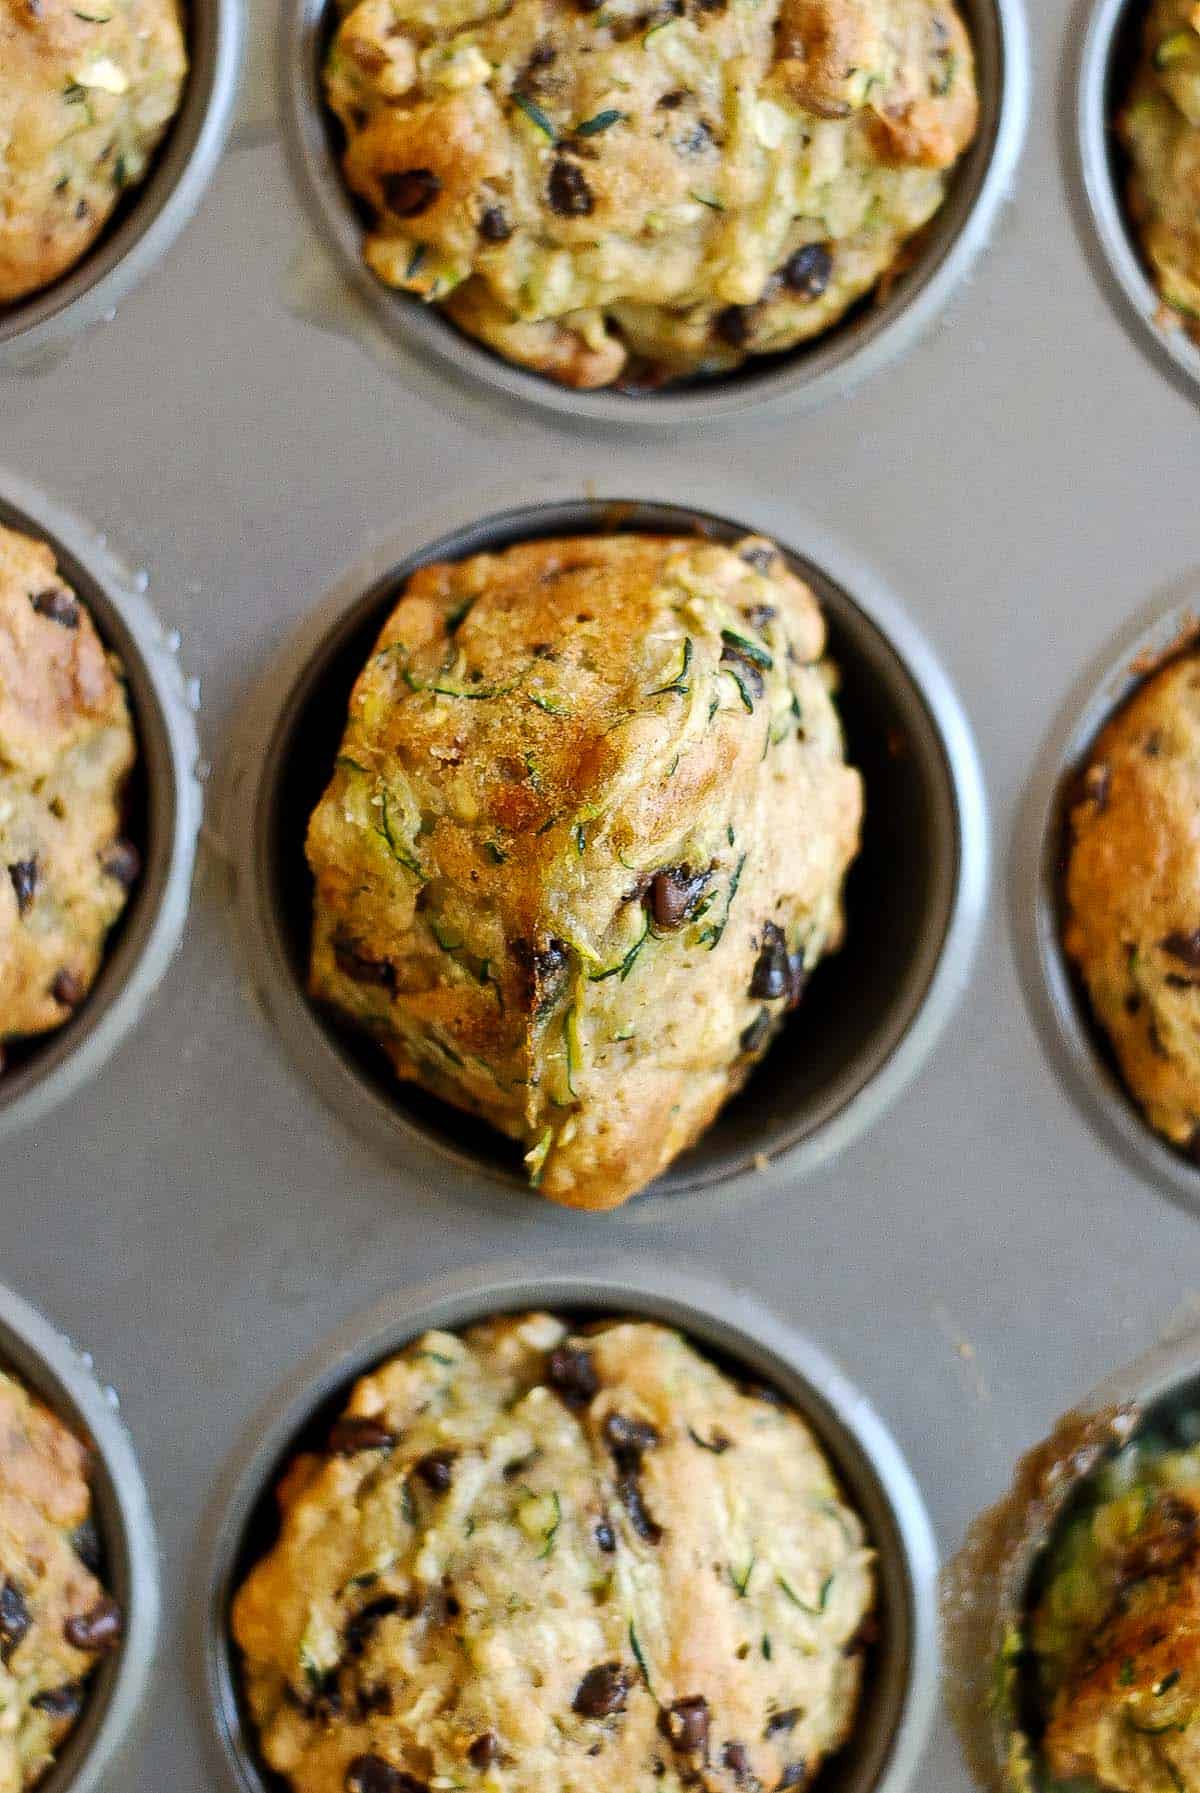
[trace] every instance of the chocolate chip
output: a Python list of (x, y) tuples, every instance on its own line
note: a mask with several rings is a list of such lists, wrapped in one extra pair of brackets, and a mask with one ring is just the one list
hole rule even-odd
[(1162, 746), (1162, 735), (1160, 730), (1154, 730), (1146, 738), (1143, 744), (1143, 751), (1146, 757), (1157, 758), (1161, 754)]
[(698, 1694), (675, 1701), (670, 1708), (659, 1711), (659, 1730), (669, 1739), (676, 1752), (687, 1754), (700, 1754), (707, 1762), (710, 1720), (708, 1702), (704, 1696)]
[(6, 1579), (0, 1587), (0, 1661), (7, 1664), (13, 1652), (28, 1632), (32, 1622), (22, 1592), (11, 1579)]
[(551, 1386), (569, 1408), (579, 1410), (587, 1406), (599, 1391), (599, 1382), (592, 1354), (582, 1346), (559, 1346), (552, 1352), (548, 1362), (548, 1379)]
[(674, 110), (679, 108), (690, 96), (686, 89), (675, 89), (669, 91), (661, 96), (657, 103), (658, 108), (668, 110)]
[(440, 1449), (429, 1453), (419, 1459), (414, 1466), (414, 1474), (434, 1493), (444, 1493), (450, 1488), (453, 1478), (453, 1465), (456, 1453), (447, 1449)]
[(832, 274), (833, 257), (825, 244), (811, 243), (801, 247), (791, 255), (782, 270), (783, 283), (792, 291), (809, 300), (815, 300), (825, 292)]
[(782, 1732), (790, 1732), (803, 1715), (802, 1708), (795, 1707), (777, 1712), (768, 1719), (764, 1732), (764, 1737), (768, 1739)]
[(103, 1596), (87, 1613), (70, 1616), (64, 1626), (64, 1634), (68, 1643), (77, 1649), (92, 1653), (109, 1653), (120, 1644), (122, 1633), (122, 1616), (118, 1604), (109, 1596)]
[(38, 861), (36, 855), (27, 860), (10, 863), (8, 867), (8, 873), (16, 898), (18, 913), (21, 917), (27, 914), (33, 903), (38, 881)]
[(735, 1741), (725, 1744), (722, 1758), (724, 1766), (733, 1772), (739, 1780), (747, 1776), (750, 1770), (749, 1756), (745, 1745)]
[(646, 1422), (631, 1419), (618, 1413), (610, 1413), (605, 1420), (603, 1428), (604, 1440), (616, 1459), (619, 1468), (637, 1470), (645, 1452), (656, 1447), (661, 1439), (655, 1427)]
[(72, 1719), (78, 1716), (83, 1706), (83, 1688), (79, 1682), (71, 1682), (59, 1687), (34, 1694), (30, 1703), (33, 1708), (42, 1711), (55, 1718)]
[(742, 1053), (749, 1055), (755, 1055), (761, 1051), (770, 1035), (772, 1024), (772, 1016), (769, 1010), (763, 1006), (756, 1016), (741, 1033), (739, 1042)]
[(785, 1767), (779, 1780), (776, 1784), (776, 1793), (783, 1793), (787, 1789), (803, 1785), (807, 1777), (807, 1763), (802, 1759)]
[(384, 1618), (395, 1615), (402, 1610), (402, 1603), (399, 1597), (392, 1595), (383, 1595), (370, 1602), (353, 1614), (345, 1626), (344, 1635), (348, 1653), (355, 1658), (364, 1654), (366, 1646)]
[(481, 1769), (485, 1769), (495, 1762), (500, 1752), (499, 1738), (494, 1731), (486, 1731), (474, 1738), (468, 1749), (468, 1758), (472, 1766)]
[(712, 871), (693, 872), (686, 866), (665, 868), (655, 873), (649, 883), (647, 896), (655, 924), (660, 930), (672, 930), (678, 928), (687, 920), (700, 896), (711, 879)]
[(750, 997), (765, 1001), (775, 1000), (789, 994), (791, 973), (785, 935), (776, 923), (768, 920), (763, 927), (761, 948), (753, 970), (749, 991)]
[(94, 1575), (98, 1575), (102, 1565), (102, 1551), (99, 1536), (94, 1520), (89, 1517), (78, 1526), (71, 1536), (71, 1542), (73, 1550), (85, 1567)]
[(427, 167), (383, 174), (381, 186), (386, 207), (394, 216), (405, 219), (415, 217), (425, 212), (439, 196), (443, 186), (439, 176)]
[(64, 1007), (71, 1009), (78, 1007), (83, 1000), (85, 991), (82, 981), (67, 968), (62, 968), (55, 975), (50, 987), (50, 993), (55, 1001)]
[[(778, 553), (774, 547), (766, 543), (755, 543), (740, 550), (739, 558), (756, 570), (765, 574), (770, 572), (776, 564)], [(777, 613), (774, 607), (767, 605), (759, 607), (767, 613), (767, 620), (773, 619)]]
[(594, 205), (593, 195), (582, 170), (574, 163), (559, 156), (551, 168), (548, 184), (548, 201), (552, 210), (559, 215), (577, 217), (591, 215)]
[(748, 306), (731, 305), (718, 312), (713, 319), (713, 329), (718, 338), (731, 347), (740, 348), (745, 346), (751, 335), (753, 308)]
[(1200, 928), (1188, 933), (1177, 931), (1170, 933), (1160, 941), (1160, 947), (1166, 953), (1195, 970), (1200, 970)]
[(364, 1720), (375, 1714), (384, 1715), (391, 1715), (394, 1709), (393, 1694), (386, 1682), (360, 1687), (357, 1696), (358, 1715)]
[(773, 605), (763, 603), (752, 606), (743, 610), (743, 614), (748, 622), (756, 629), (760, 629), (777, 617), (778, 611)]
[(353, 1759), (346, 1772), (345, 1781), (346, 1793), (429, 1793), (428, 1785), (405, 1771), (397, 1769), (380, 1756), (373, 1754), (363, 1754)]
[(70, 630), (79, 629), (80, 609), (78, 602), (71, 593), (61, 588), (52, 588), (30, 596), (30, 601), (36, 613)]
[(133, 887), (141, 873), (142, 863), (138, 849), (129, 840), (117, 840), (110, 844), (101, 855), (100, 862), (102, 871), (128, 891)]
[(689, 130), (673, 140), (673, 146), (681, 154), (692, 156), (705, 153), (714, 144), (714, 135), (708, 123), (701, 118)]
[(551, 1010), (563, 992), (569, 967), (569, 950), (560, 939), (549, 935), (534, 943), (520, 937), (511, 942), (511, 951), (520, 968), (523, 1005), (539, 1018)]
[(480, 236), (489, 243), (499, 244), (507, 241), (513, 235), (513, 228), (503, 210), (496, 205), (486, 209), (481, 216), (478, 227)]
[(388, 961), (374, 959), (364, 952), (344, 934), (336, 933), (333, 940), (333, 952), (337, 967), (346, 977), (360, 984), (380, 987), (395, 995), (397, 987), (395, 967)]
[(594, 1539), (599, 1550), (607, 1555), (615, 1552), (617, 1544), (616, 1536), (612, 1526), (607, 1519), (602, 1519), (597, 1524), (594, 1530)]
[(399, 1436), (374, 1417), (346, 1416), (336, 1422), (330, 1432), (326, 1448), (331, 1455), (351, 1456), (363, 1451), (394, 1448)]
[(591, 1718), (603, 1718), (624, 1710), (628, 1692), (632, 1683), (629, 1674), (619, 1662), (610, 1662), (596, 1666), (587, 1672), (578, 1686), (571, 1706), (576, 1714)]
[(656, 1546), (662, 1541), (663, 1528), (650, 1514), (646, 1507), (641, 1487), (636, 1474), (632, 1472), (622, 1472), (617, 1479), (617, 1493), (635, 1530), (644, 1541)]

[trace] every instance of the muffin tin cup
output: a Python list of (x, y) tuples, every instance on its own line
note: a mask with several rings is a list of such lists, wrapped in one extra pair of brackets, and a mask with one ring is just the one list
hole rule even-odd
[(1113, 301), (1138, 344), (1194, 398), (1200, 398), (1200, 345), (1180, 326), (1162, 321), (1164, 304), (1151, 279), (1125, 202), (1123, 154), (1112, 127), (1131, 73), (1131, 55), (1147, 0), (1098, 0), (1088, 19), (1082, 40), (1074, 89), (1075, 144), (1084, 201), (1085, 245)]
[(151, 1672), (159, 1623), (158, 1557), (152, 1514), (130, 1440), (119, 1416), (115, 1394), (97, 1382), (90, 1360), (19, 1296), (0, 1285), (0, 1367), (12, 1370), (39, 1399), (93, 1448), (93, 1514), (103, 1550), (105, 1584), (122, 1605), (124, 1628), (120, 1649), (102, 1661), (89, 1685), (84, 1709), (50, 1772), (38, 1783), (39, 1793), (98, 1793), (106, 1775), (126, 1769), (125, 1785), (136, 1784), (132, 1755), (137, 1733), (135, 1723)]
[(196, 730), (178, 663), (149, 604), (103, 545), (84, 526), (7, 472), (0, 471), (0, 523), (49, 543), (61, 572), (91, 612), (102, 641), (123, 663), (140, 758), (132, 783), (139, 796), (132, 832), (143, 857), (142, 875), (109, 939), (97, 981), (76, 1014), (59, 1029), (23, 1043), (12, 1067), (0, 1077), (0, 1140), (44, 1116), (94, 1074), (136, 1024), (176, 950), (186, 920), (201, 807)]
[(144, 183), (133, 190), (85, 256), (54, 283), (0, 310), (0, 368), (37, 368), (43, 356), (110, 313), (166, 252), (195, 211), (221, 157), (232, 118), (244, 30), (242, 0), (183, 0), (190, 67), (181, 105)]
[(1141, 616), (1081, 679), (1042, 751), (1027, 793), (1016, 834), (1012, 890), (1012, 924), (1027, 1002), (1053, 1064), (1100, 1133), (1138, 1171), (1191, 1211), (1200, 1211), (1200, 1168), (1153, 1130), (1123, 1080), (1107, 1038), (1093, 1014), (1085, 988), (1063, 949), (1064, 892), (1062, 887), (1071, 791), (1100, 732), (1148, 674), (1200, 630), (1200, 577), (1192, 576), (1149, 613)]
[[(458, 515), (384, 545), (335, 587), (251, 698), (229, 766), (225, 822), (237, 889), (237, 916), (247, 972), (294, 1059), (338, 1113), (396, 1163), (416, 1169), (413, 1145), (432, 1148), (465, 1170), (528, 1193), (516, 1150), (503, 1157), (498, 1136), (377, 1068), (374, 1048), (337, 1029), (305, 993), (312, 885), (302, 856), (305, 825), (330, 776), (353, 683), (402, 583), (417, 566), (544, 537), (619, 530), (708, 535), (725, 541), (760, 532), (778, 541), (821, 600), (842, 682), (840, 702), (851, 757), (868, 781), (865, 847), (849, 883), (847, 945), (816, 972), (803, 1005), (747, 1085), (697, 1144), (622, 1213), (638, 1220), (677, 1218), (680, 1193), (727, 1190), (733, 1179), (785, 1153), (791, 1177), (813, 1171), (864, 1130), (898, 1094), (930, 1052), (968, 975), (986, 892), (988, 852), (984, 789), (969, 730), (950, 685), (919, 635), (871, 575), (783, 504), (741, 503), (732, 521), (727, 490), (706, 511), (669, 502), (670, 481), (642, 478), (643, 498), (595, 498), (517, 504), (470, 522)], [(744, 1179), (737, 1196), (744, 1202), (754, 1185)], [(511, 1219), (514, 1197), (507, 1193), (501, 1210)]]
[[(1200, 1333), (1193, 1324), (1175, 1332), (1100, 1383), (1072, 1412), (1062, 1417), (1051, 1436), (1021, 1460), (1010, 1491), (974, 1525), (964, 1548), (943, 1573), (943, 1640), (951, 1710), (977, 1781), (991, 1793), (1041, 1793), (1045, 1784), (1036, 1764), (1036, 1747), (1023, 1728), (1012, 1701), (995, 1698), (998, 1656), (1005, 1644), (1024, 1631), (1034, 1587), (1058, 1527), (1087, 1478), (1147, 1425), (1177, 1409), (1200, 1409)], [(1013, 1777), (1013, 1759), (1032, 1764), (1032, 1778)]]
[(439, 312), (385, 286), (362, 262), (363, 223), (340, 170), (335, 128), (322, 97), (321, 64), (328, 38), (330, 0), (283, 0), (279, 70), (285, 134), (295, 177), (314, 224), (337, 266), (389, 336), (458, 375), (580, 421), (640, 428), (676, 427), (774, 401), (805, 409), (847, 394), (860, 380), (890, 363), (929, 328), (986, 245), (1018, 163), (1029, 108), (1029, 58), (1023, 0), (960, 0), (976, 49), (981, 107), (978, 136), (954, 173), (945, 204), (923, 234), (912, 266), (897, 278), (886, 299), (861, 303), (841, 324), (809, 345), (726, 374), (644, 394), (574, 391), (504, 360), (461, 332)]
[(239, 1793), (279, 1793), (285, 1784), (262, 1764), (239, 1691), (239, 1666), (229, 1627), (231, 1598), (269, 1535), (277, 1477), (313, 1421), (335, 1407), (360, 1375), (430, 1328), (456, 1329), (502, 1313), (542, 1308), (587, 1318), (634, 1316), (661, 1321), (780, 1392), (810, 1424), (878, 1553), (880, 1641), (874, 1648), (858, 1722), (848, 1747), (828, 1762), (817, 1783), (821, 1793), (897, 1793), (909, 1783), (929, 1729), (936, 1693), (936, 1545), (919, 1490), (897, 1446), (868, 1401), (819, 1348), (793, 1331), (746, 1292), (681, 1269), (653, 1270), (618, 1257), (587, 1268), (552, 1256), (534, 1273), (525, 1265), (468, 1271), (395, 1296), (350, 1322), (309, 1358), (256, 1419), (223, 1474), (199, 1565), (204, 1704), (228, 1785)]

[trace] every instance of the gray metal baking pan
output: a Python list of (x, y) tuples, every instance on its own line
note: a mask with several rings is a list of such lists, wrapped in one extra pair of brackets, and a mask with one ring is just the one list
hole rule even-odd
[(89, 1686), (83, 1711), (55, 1765), (40, 1784), (41, 1793), (96, 1793), (108, 1774), (133, 1772), (137, 1756), (137, 1733), (155, 1649), (159, 1618), (159, 1581), (155, 1529), (130, 1437), (121, 1421), (116, 1393), (98, 1383), (92, 1362), (20, 1296), (0, 1286), (0, 1367), (13, 1373), (93, 1450), (93, 1514), (100, 1545), (103, 1582), (121, 1605), (125, 1625), (120, 1649), (102, 1662)]
[(632, 1261), (610, 1260), (585, 1267), (548, 1264), (532, 1275), (526, 1267), (470, 1271), (391, 1299), (346, 1326), (300, 1367), (254, 1423), (228, 1468), (206, 1552), (206, 1582), (200, 1607), (206, 1674), (201, 1706), (213, 1725), (229, 1783), (239, 1793), (280, 1793), (283, 1783), (263, 1764), (240, 1697), (238, 1656), (228, 1628), (231, 1598), (254, 1560), (269, 1545), (276, 1479), (320, 1414), (327, 1417), (354, 1379), (430, 1328), (455, 1329), (491, 1315), (537, 1308), (595, 1316), (644, 1315), (676, 1328), (784, 1396), (812, 1426), (850, 1502), (863, 1517), (878, 1560), (880, 1641), (871, 1649), (860, 1717), (853, 1737), (817, 1778), (819, 1793), (894, 1793), (906, 1785), (928, 1728), (936, 1685), (935, 1550), (933, 1535), (916, 1483), (871, 1404), (819, 1349), (738, 1290), (679, 1269), (651, 1271)]
[(127, 795), (129, 832), (142, 857), (142, 870), (125, 912), (108, 941), (100, 974), (84, 1003), (61, 1029), (6, 1048), (6, 1067), (0, 1079), (0, 1141), (45, 1117), (96, 1071), (136, 1025), (176, 951), (186, 919), (201, 806), (196, 729), (178, 659), (138, 584), (85, 526), (12, 475), (0, 470), (0, 523), (46, 542), (54, 551), (60, 571), (88, 607), (104, 645), (121, 660), (140, 753)]
[(220, 160), (233, 114), (244, 25), (241, 0), (188, 0), (184, 8), (190, 68), (180, 108), (145, 182), (130, 191), (104, 232), (79, 263), (51, 285), (11, 305), (0, 306), (0, 368), (35, 366), (39, 357), (59, 349), (70, 338), (107, 316), (170, 246), (194, 212)]
[[(602, 438), (394, 342), (384, 363), (308, 313), (296, 271), (324, 253), (296, 196), (266, 82), (253, 86), (207, 201), (156, 272), (67, 360), (33, 377), (0, 376), (0, 459), (107, 530), (119, 557), (148, 573), (156, 611), (200, 682), (203, 754), (227, 765), (233, 727), (272, 659), (372, 546), (403, 534), (413, 547), (506, 506), (518, 481), (526, 501), (618, 491), (743, 519), (797, 547), (878, 617), (877, 594), (892, 594), (958, 691), (982, 764), (997, 865), (973, 971), (937, 1045), (888, 1111), (803, 1179), (788, 1154), (719, 1186), (588, 1224), (445, 1162), (423, 1144), (403, 1161), (366, 1143), (323, 1103), (245, 992), (224, 830), (211, 801), (189, 923), (170, 976), (119, 1049), (62, 1104), (0, 1148), (0, 1247), (4, 1279), (88, 1343), (120, 1389), (162, 1538), (165, 1623), (136, 1771), (106, 1773), (101, 1793), (212, 1793), (218, 1781), (190, 1598), (199, 1539), (214, 1519), (224, 1457), (305, 1359), (354, 1315), (464, 1264), (521, 1261), (536, 1278), (564, 1253), (584, 1271), (600, 1245), (633, 1253), (648, 1279), (685, 1261), (746, 1291), (834, 1355), (883, 1417), (919, 1482), (944, 1554), (1010, 1481), (1014, 1462), (1108, 1370), (1141, 1352), (1198, 1290), (1196, 1219), (1090, 1120), (1025, 1003), (1014, 887), (1029, 888), (1023, 808), (1058, 780), (1041, 751), (1058, 718), (1078, 717), (1088, 686), (1138, 619), (1186, 600), (1198, 564), (1195, 403), (1142, 352), (1095, 275), (1095, 230), (1081, 212), (1074, 102), (1078, 47), (1091, 5), (1045, 0), (1030, 12), (1032, 98), (1022, 165), (987, 248), (931, 330), (883, 371), (804, 416), (771, 408)], [(972, 1784), (943, 1700), (910, 1787), (966, 1793)], [(276, 64), (277, 15), (268, 5), (252, 13), (257, 69)]]
[[(639, 1208), (676, 1201), (684, 1191), (717, 1190), (760, 1162), (787, 1152), (792, 1175), (810, 1174), (884, 1111), (932, 1048), (967, 978), (987, 882), (988, 841), (981, 777), (965, 718), (927, 643), (878, 583), (851, 593), (830, 566), (813, 564), (800, 538), (780, 543), (820, 598), (840, 679), (838, 699), (850, 761), (861, 769), (869, 792), (861, 855), (847, 885), (847, 929), (858, 950), (834, 955), (816, 972), (801, 1006), (747, 1086), (702, 1139), (639, 1200)], [(306, 996), (312, 893), (303, 847), (306, 824), (332, 773), (353, 683), (410, 572), (425, 561), (456, 558), (530, 539), (614, 530), (736, 539), (758, 528), (754, 518), (631, 497), (619, 490), (600, 498), (525, 503), (387, 543), (316, 606), (310, 622), (252, 692), (229, 780), (239, 796), (230, 822), (247, 967), (290, 1052), (338, 1113), (390, 1155), (409, 1155), (416, 1140), (466, 1169), (476, 1166), (530, 1199), (517, 1148), (460, 1112), (396, 1081), (378, 1050), (327, 1016)]]
[(962, 0), (976, 50), (981, 107), (978, 136), (953, 176), (945, 206), (923, 234), (912, 267), (899, 277), (885, 299), (860, 304), (840, 326), (807, 348), (768, 358), (728, 375), (687, 382), (649, 394), (574, 391), (505, 361), (462, 333), (442, 314), (386, 287), (362, 262), (363, 220), (340, 174), (339, 129), (323, 103), (321, 68), (331, 32), (330, 0), (283, 0), (279, 66), (284, 122), (297, 184), (331, 256), (387, 332), (473, 380), (482, 380), (509, 395), (585, 421), (653, 428), (697, 424), (771, 399), (806, 408), (834, 399), (891, 360), (927, 330), (986, 246), (1019, 158), (1028, 105), (1028, 50), (1022, 0)]

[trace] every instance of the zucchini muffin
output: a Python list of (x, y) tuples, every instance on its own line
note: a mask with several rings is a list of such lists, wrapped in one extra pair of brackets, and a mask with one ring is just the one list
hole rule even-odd
[(363, 0), (345, 1), (325, 71), (326, 94), (346, 133), (345, 177), (372, 212), (364, 259), (382, 281), (444, 308), (457, 325), (509, 360), (577, 389), (727, 371), (754, 355), (787, 350), (825, 330), (904, 262), (905, 245), (942, 205), (950, 171), (975, 134), (978, 110), (972, 44), (950, 0), (503, 0)]
[(1190, 332), (1200, 338), (1200, 0), (1152, 0), (1144, 28), (1143, 57), (1127, 103), (1118, 120), (1119, 135), (1132, 163), (1128, 191), (1130, 211), (1157, 287), (1167, 307), (1187, 321)]
[(1097, 1018), (1109, 1036), (1127, 1084), (1154, 1128), (1172, 1143), (1198, 1155), (1200, 1118), (1200, 655), (1191, 650), (1167, 663), (1140, 687), (1099, 736), (1082, 783), (1082, 797), (1071, 812), (1066, 877), (1065, 949), (1081, 974)]
[(81, 1003), (97, 975), (107, 933), (123, 909), (139, 871), (138, 853), (121, 833), (123, 788), (135, 758), (134, 734), (119, 666), (107, 656), (85, 607), (59, 576), (50, 547), (0, 526), (0, 1043), (46, 1032), (62, 1024)]
[(1041, 1747), (1050, 1774), (1074, 1788), (1102, 1788), (1111, 1793), (1177, 1793), (1200, 1785), (1200, 1610), (1200, 1448), (1164, 1449), (1160, 1442), (1133, 1442), (1099, 1473), (1055, 1546), (1043, 1594), (1031, 1621), (1028, 1638), (1048, 1719)]
[(50, 1766), (83, 1708), (87, 1681), (100, 1659), (119, 1646), (123, 1629), (120, 1610), (96, 1578), (97, 1550), (88, 1480), (89, 1454), (85, 1446), (12, 1377), (0, 1370), (0, 1793), (17, 1793), (36, 1785)]
[(355, 687), (334, 778), (310, 822), (307, 853), (316, 883), (311, 968), (313, 994), (375, 1036), (397, 1072), (521, 1141), (532, 1181), (553, 1200), (584, 1208), (613, 1208), (646, 1184), (702, 1132), (763, 1054), (819, 959), (840, 942), (842, 881), (858, 846), (862, 800), (860, 776), (846, 766), (817, 602), (765, 539), (735, 545), (630, 535), (535, 542), (414, 573)]
[(179, 106), (187, 66), (182, 21), (175, 0), (0, 0), (0, 305), (11, 303), (52, 282), (77, 263), (97, 238), (126, 189), (142, 181), (166, 129)]
[(280, 1485), (281, 1537), (236, 1595), (232, 1629), (243, 1654), (246, 1693), (265, 1757), (297, 1793), (420, 1793), (477, 1786), (481, 1793), (637, 1793), (806, 1787), (853, 1727), (861, 1680), (861, 1645), (874, 1600), (872, 1554), (807, 1425), (774, 1398), (739, 1389), (676, 1333), (646, 1322), (611, 1323), (574, 1337), (553, 1317), (536, 1313), (482, 1324), (460, 1336), (431, 1332), (359, 1383), (321, 1453), (297, 1459)]

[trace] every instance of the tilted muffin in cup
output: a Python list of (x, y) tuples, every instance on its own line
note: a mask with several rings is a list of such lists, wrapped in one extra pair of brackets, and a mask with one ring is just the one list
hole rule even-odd
[(380, 279), (434, 305), (506, 359), (576, 389), (718, 373), (817, 336), (902, 265), (906, 245), (943, 204), (949, 172), (975, 135), (978, 111), (972, 43), (950, 0), (614, 0), (518, 0), (515, 5), (470, 4), (438, 14), (412, 0), (360, 0), (344, 6), (325, 70), (326, 95), (346, 131), (345, 177), (373, 214), (364, 258)]
[(446, 1786), (529, 1793), (562, 1788), (805, 1788), (853, 1729), (860, 1696), (863, 1642), (876, 1596), (872, 1550), (807, 1425), (780, 1400), (736, 1384), (675, 1331), (645, 1321), (602, 1321), (575, 1335), (549, 1314), (524, 1314), (423, 1336), (359, 1382), (319, 1453), (295, 1459), (280, 1486), (281, 1536), (236, 1594), (232, 1624), (264, 1759), (299, 1793), (423, 1793)]
[(86, 1446), (12, 1377), (0, 1369), (0, 1793), (17, 1793), (37, 1785), (53, 1762), (85, 1704), (88, 1679), (101, 1657), (118, 1646), (122, 1636), (122, 1612), (96, 1578), (99, 1567), (88, 1478), (89, 1454)]
[(310, 822), (307, 850), (316, 885), (311, 956), (312, 992), (374, 1037), (400, 1076), (483, 1118), (522, 1144), (531, 1180), (551, 1199), (580, 1208), (613, 1208), (644, 1186), (700, 1135), (762, 1057), (819, 960), (841, 942), (843, 877), (859, 846), (862, 780), (846, 765), (822, 618), (813, 595), (767, 540), (736, 544), (632, 534), (534, 542), (418, 571), (408, 583), (356, 685), (332, 781)]
[(134, 732), (119, 667), (106, 653), (85, 607), (58, 574), (54, 555), (47, 545), (0, 525), (0, 1047), (60, 1027), (82, 1003), (99, 970), (107, 934), (121, 913), (140, 869), (137, 851), (122, 835), (124, 787), (137, 755)]
[(1155, 283), (1165, 303), (1200, 340), (1200, 4), (1195, 0), (1153, 0), (1145, 20), (1141, 61), (1128, 98), (1118, 117), (1118, 131), (1131, 163), (1128, 193), (1130, 211)]
[(180, 103), (187, 66), (184, 31), (176, 0), (0, 0), (0, 308), (50, 284), (77, 263), (99, 236), (126, 191), (144, 180), (155, 152)]

